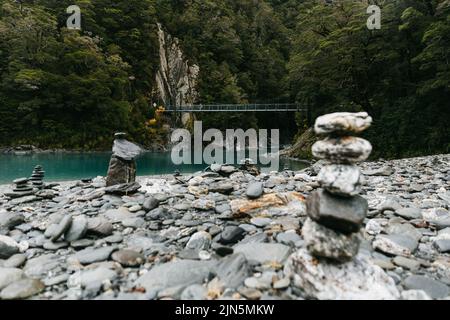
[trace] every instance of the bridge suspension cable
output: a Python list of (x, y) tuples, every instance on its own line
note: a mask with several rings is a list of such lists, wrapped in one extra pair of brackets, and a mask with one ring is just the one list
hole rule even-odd
[(273, 103), (269, 104), (200, 104), (194, 105), (168, 106), (165, 109), (166, 112), (276, 112), (287, 111), (298, 112), (307, 111), (307, 109), (302, 107), (300, 104), (290, 103)]

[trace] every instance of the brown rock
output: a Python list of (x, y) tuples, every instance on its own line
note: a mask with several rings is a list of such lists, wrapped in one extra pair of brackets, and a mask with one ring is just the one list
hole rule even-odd
[(111, 158), (108, 170), (106, 182), (107, 187), (116, 185), (120, 184), (131, 183), (136, 181), (136, 162), (133, 160), (127, 161), (113, 155)]

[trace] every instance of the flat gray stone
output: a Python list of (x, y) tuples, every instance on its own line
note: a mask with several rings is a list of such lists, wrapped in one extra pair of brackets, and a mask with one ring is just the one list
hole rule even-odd
[(144, 263), (146, 259), (143, 255), (133, 250), (117, 250), (119, 251), (115, 251), (112, 255), (112, 260), (113, 260), (119, 263), (123, 266), (128, 267), (136, 267)]
[(384, 201), (378, 206), (378, 210), (382, 213), (385, 211), (389, 210), (391, 211), (395, 211), (402, 208), (402, 207), (397, 200), (389, 198)]
[(121, 138), (114, 140), (113, 149), (113, 154), (118, 157), (122, 159), (127, 161), (131, 161), (135, 159), (138, 155), (140, 155), (143, 150), (137, 145), (125, 139)]
[(358, 167), (354, 165), (342, 165), (337, 164), (331, 165), (324, 166), (321, 170), (318, 175), (317, 180), (321, 187), (334, 194), (344, 196), (353, 196), (359, 194), (361, 190), (361, 185), (363, 184), (364, 180)]
[(69, 277), (69, 274), (64, 273), (59, 275), (52, 277), (47, 278), (43, 281), (45, 285), (46, 286), (52, 286), (57, 285), (63, 283), (67, 281)]
[(404, 283), (405, 288), (409, 289), (418, 290), (422, 290), (427, 293), (430, 297), (434, 299), (438, 299), (447, 297), (450, 293), (449, 287), (441, 282), (438, 281), (425, 276), (416, 275), (412, 275), (405, 279), (403, 285)]
[(221, 259), (215, 270), (216, 273), (220, 280), (224, 283), (227, 288), (231, 288), (235, 289), (242, 285), (245, 279), (250, 275), (251, 271), (247, 260), (243, 254), (234, 254)]
[(93, 240), (89, 239), (79, 239), (81, 240), (77, 240), (70, 243), (71, 247), (72, 247), (75, 249), (82, 249), (88, 247), (93, 246), (95, 242)]
[(180, 260), (155, 266), (148, 272), (142, 276), (136, 281), (136, 285), (143, 287), (148, 291), (156, 288), (163, 289), (177, 286), (180, 287), (186, 287), (193, 284), (202, 284), (209, 276), (213, 272), (215, 263), (211, 261)]
[(88, 222), (86, 218), (82, 216), (74, 218), (70, 227), (66, 232), (64, 236), (64, 239), (69, 242), (72, 242), (83, 238), (86, 233), (88, 229)]
[(158, 207), (160, 203), (161, 202), (157, 199), (151, 196), (147, 198), (146, 198), (143, 204), (143, 207), (147, 212), (152, 210)]
[(390, 235), (394, 235), (407, 236), (419, 242), (423, 235), (420, 231), (409, 223), (390, 223), (385, 229), (386, 233)]
[(397, 265), (398, 266), (414, 271), (418, 270), (420, 266), (421, 265), (419, 261), (412, 259), (407, 258), (402, 256), (397, 256), (393, 259), (393, 263)]
[(245, 231), (245, 230), (239, 227), (233, 226), (229, 226), (225, 228), (221, 234), (219, 239), (218, 242), (226, 245), (227, 244), (231, 244), (235, 243), (239, 241), (244, 237)]
[(102, 239), (108, 243), (120, 243), (122, 242), (124, 238), (123, 237), (120, 233), (114, 233), (114, 234), (105, 238)]
[(216, 182), (209, 185), (208, 184), (208, 188), (209, 192), (214, 192), (223, 194), (228, 195), (234, 191), (234, 187), (232, 183), (228, 182)]
[(130, 227), (136, 229), (141, 228), (145, 225), (145, 221), (143, 218), (139, 217), (132, 217), (134, 218), (129, 218), (122, 221), (122, 225), (125, 227)]
[(4, 260), (3, 267), (8, 268), (17, 268), (23, 266), (27, 260), (27, 256), (24, 254), (15, 254), (5, 261)]
[(155, 243), (152, 238), (137, 235), (133, 235), (129, 238), (128, 238), (126, 243), (128, 248), (136, 250), (140, 250), (145, 251), (152, 249), (155, 245)]
[(234, 249), (234, 253), (243, 253), (247, 260), (251, 261), (255, 261), (261, 264), (269, 263), (273, 262), (278, 263), (283, 263), (289, 255), (290, 251), (290, 247), (282, 244), (272, 243), (249, 243), (236, 245)]
[(335, 231), (317, 223), (308, 218), (303, 227), (302, 232), (307, 248), (312, 255), (316, 257), (332, 259), (341, 262), (349, 261), (358, 253), (359, 247), (361, 241), (358, 233), (349, 234), (349, 235), (336, 232)]
[(46, 229), (44, 233), (44, 236), (47, 238), (51, 238), (53, 234), (57, 231), (58, 227), (58, 224), (50, 224)]
[(96, 235), (104, 236), (108, 236), (112, 234), (113, 232), (113, 226), (111, 222), (102, 217), (97, 217), (88, 220), (88, 231), (86, 232)]
[(64, 264), (65, 258), (54, 254), (48, 254), (40, 256), (30, 259), (26, 262), (24, 269), (23, 269), (26, 275), (31, 278), (43, 278), (47, 276), (50, 271), (57, 272), (55, 271), (61, 270)]
[(45, 289), (45, 285), (39, 280), (35, 279), (24, 279), (12, 283), (3, 289), (0, 293), (0, 298), (6, 300), (21, 299), (25, 299), (40, 293)]
[(449, 253), (450, 251), (450, 239), (438, 239), (440, 240), (436, 240), (434, 243), (435, 248), (441, 253)]
[(113, 270), (107, 268), (99, 267), (94, 269), (78, 271), (69, 277), (67, 281), (67, 287), (80, 287), (86, 290), (95, 292), (99, 290), (102, 286), (105, 281), (112, 281), (118, 277), (117, 272)]
[(39, 200), (39, 198), (33, 195), (29, 195), (31, 196), (27, 196), (11, 200), (9, 203), (12, 205), (19, 205), (34, 202), (38, 200)]
[(23, 271), (21, 269), (15, 268), (7, 268), (4, 267), (0, 268), (0, 290), (1, 290), (6, 287), (12, 283), (21, 279), (24, 275)]
[(207, 300), (208, 290), (203, 286), (198, 284), (194, 284), (194, 285), (189, 286), (184, 290), (183, 291), (181, 295), (181, 300), (195, 300), (193, 301)]
[(196, 209), (205, 211), (210, 210), (215, 208), (215, 202), (214, 200), (206, 199), (197, 199), (192, 202), (191, 206)]
[(408, 257), (417, 249), (418, 243), (415, 239), (409, 238), (411, 237), (395, 234), (393, 235), (378, 235), (375, 239), (372, 245), (374, 249), (379, 250), (387, 254), (396, 256), (397, 255)]
[(401, 208), (396, 210), (395, 213), (397, 215), (409, 220), (414, 219), (421, 219), (422, 217), (421, 209), (413, 207), (409, 207), (407, 208)]
[(355, 163), (365, 161), (369, 156), (372, 150), (371, 143), (364, 139), (355, 137), (339, 137), (337, 138), (329, 138), (316, 142), (312, 147), (312, 152), (314, 157), (331, 161), (337, 164)]
[(368, 211), (368, 205), (367, 200), (360, 196), (355, 196), (350, 198), (340, 197), (332, 194), (322, 189), (319, 189), (312, 193), (308, 198), (306, 203), (308, 215), (317, 222), (329, 228), (345, 233), (353, 233), (359, 231)]
[(24, 218), (22, 214), (9, 212), (0, 212), (0, 230), (10, 230), (24, 222)]
[(280, 290), (281, 289), (285, 289), (289, 287), (290, 285), (290, 279), (287, 277), (277, 281), (273, 284), (273, 288), (276, 289)]
[(196, 250), (200, 251), (201, 250), (207, 250), (210, 248), (212, 239), (211, 235), (207, 232), (203, 231), (200, 231), (193, 234), (186, 245), (186, 249)]
[(91, 263), (106, 261), (104, 260), (108, 260), (111, 255), (116, 249), (116, 247), (112, 247), (92, 248), (88, 248), (81, 251), (80, 251), (71, 257), (71, 259), (73, 259), (84, 265), (93, 264)]
[(250, 220), (251, 223), (256, 226), (262, 228), (268, 226), (272, 221), (272, 219), (268, 218), (259, 217), (255, 217)]
[(276, 238), (278, 242), (279, 242), (286, 245), (290, 245), (290, 246), (294, 245), (303, 239), (297, 234), (298, 233), (294, 230), (290, 230), (282, 233), (279, 233)]
[(365, 112), (354, 113), (342, 112), (334, 113), (328, 114), (321, 116), (316, 119), (314, 129), (317, 134), (322, 135), (355, 133), (359, 133), (369, 128), (372, 122), (372, 118)]
[(105, 192), (108, 194), (118, 195), (122, 196), (123, 195), (128, 195), (136, 193), (141, 187), (140, 183), (134, 182), (129, 182), (131, 183), (126, 183), (114, 185), (109, 187), (105, 188)]
[(262, 182), (253, 182), (248, 185), (246, 193), (247, 197), (251, 199), (256, 199), (262, 196), (262, 195), (264, 191), (264, 186)]
[(115, 209), (107, 210), (104, 215), (110, 222), (115, 223), (121, 222), (124, 220), (131, 218), (135, 218), (137, 214), (130, 212), (127, 208), (123, 207), (119, 207), (121, 208)]
[(53, 241), (55, 241), (59, 239), (70, 227), (72, 223), (72, 216), (70, 215), (65, 215), (58, 225), (54, 230), (50, 239)]
[(450, 191), (448, 191), (444, 193), (438, 193), (439, 198), (440, 198), (445, 201), (449, 204), (450, 204)]
[(393, 174), (395, 172), (393, 168), (388, 166), (383, 166), (383, 167), (375, 169), (363, 171), (364, 175), (369, 176), (389, 176)]
[(56, 251), (60, 249), (65, 248), (69, 246), (69, 243), (64, 241), (65, 242), (55, 242), (49, 241), (45, 243), (44, 242), (43, 248), (47, 250), (54, 251)]
[(406, 290), (401, 292), (401, 296), (402, 300), (411, 300), (415, 301), (422, 300), (432, 300), (431, 298), (425, 291), (421, 290)]
[(15, 240), (7, 236), (0, 235), (0, 259), (7, 259), (13, 255), (19, 252), (19, 246)]

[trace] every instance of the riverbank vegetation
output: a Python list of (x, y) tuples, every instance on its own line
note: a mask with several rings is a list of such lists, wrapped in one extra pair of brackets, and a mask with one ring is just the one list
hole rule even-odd
[[(374, 145), (374, 156), (393, 157), (450, 152), (450, 105), (450, 2), (446, 0), (351, 1), (347, 0), (257, 0), (226, 1), (222, 0), (119, 0), (36, 0), (22, 1), (0, 0), (0, 145), (30, 143), (45, 147), (93, 149), (110, 147), (113, 131), (128, 131), (135, 141), (145, 145), (167, 131), (159, 132), (147, 123), (156, 116), (152, 107), (155, 97), (155, 74), (159, 66), (158, 42), (156, 22), (160, 22), (169, 33), (178, 38), (185, 54), (191, 62), (199, 65), (201, 70), (198, 87), (200, 103), (299, 102), (310, 109), (309, 119), (304, 115), (297, 115), (297, 129), (292, 114), (198, 114), (205, 127), (223, 128), (274, 127), (288, 128), (291, 137), (307, 128), (308, 121), (325, 112), (366, 110), (374, 117), (374, 125), (366, 135)], [(71, 4), (80, 5), (82, 13), (82, 32), (65, 29), (66, 9)], [(378, 4), (382, 11), (382, 30), (368, 30), (366, 26), (368, 2)]]

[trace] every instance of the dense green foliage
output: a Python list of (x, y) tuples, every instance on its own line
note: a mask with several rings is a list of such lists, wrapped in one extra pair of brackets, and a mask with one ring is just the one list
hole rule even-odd
[(382, 29), (370, 31), (366, 28), (367, 13), (367, 1), (334, 1), (335, 5), (327, 5), (322, 1), (305, 1), (297, 20), (292, 54), (289, 66), (291, 84), (297, 99), (311, 107), (312, 117), (332, 111), (354, 110), (366, 110), (374, 117), (374, 125), (367, 133), (368, 138), (374, 143), (374, 155), (388, 157), (416, 155), (450, 151), (450, 6), (449, 1), (386, 0), (377, 2), (382, 10)]
[(66, 9), (73, 1), (61, 0), (22, 1), (0, 0), (0, 144), (32, 143), (42, 146), (89, 149), (110, 147), (112, 133), (119, 130), (127, 130), (137, 141), (144, 142), (148, 137), (143, 123), (149, 115), (149, 104), (153, 75), (158, 65), (157, 40), (155, 33), (155, 14), (150, 1), (144, 0), (110, 1), (100, 0), (86, 1), (74, 1), (82, 7), (84, 32), (64, 28), (67, 18)]
[[(375, 155), (388, 157), (449, 152), (450, 122), (450, 2), (446, 0), (332, 0), (114, 0), (0, 0), (0, 145), (31, 143), (43, 146), (91, 149), (109, 147), (112, 133), (118, 130), (127, 130), (139, 143), (148, 144), (157, 134), (146, 127), (145, 122), (153, 116), (151, 106), (155, 89), (155, 73), (159, 66), (156, 22), (160, 22), (169, 33), (178, 38), (185, 54), (201, 68), (198, 90), (201, 103), (282, 102), (299, 102), (310, 108), (310, 119), (330, 111), (366, 110), (374, 117), (374, 125), (366, 134), (374, 145)], [(207, 127), (225, 128), (236, 127), (279, 127), (293, 137), (297, 131), (293, 114), (198, 114)], [(66, 9), (71, 3), (82, 7), (83, 32), (65, 29)], [(368, 2), (378, 4), (382, 9), (382, 29), (369, 31), (366, 26)], [(297, 122), (301, 132), (306, 127), (304, 115), (297, 115)]]

